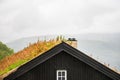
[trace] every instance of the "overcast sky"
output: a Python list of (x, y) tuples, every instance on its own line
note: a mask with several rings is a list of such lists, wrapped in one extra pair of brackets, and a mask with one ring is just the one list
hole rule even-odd
[(113, 33), (120, 32), (120, 0), (0, 0), (0, 41), (7, 42), (23, 37), (34, 36), (52, 34), (70, 34), (89, 33)]

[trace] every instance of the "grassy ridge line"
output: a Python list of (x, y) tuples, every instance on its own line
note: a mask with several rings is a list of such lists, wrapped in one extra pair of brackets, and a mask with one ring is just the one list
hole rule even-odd
[(43, 41), (39, 41), (33, 44), (29, 44), (29, 46), (20, 51), (16, 53), (6, 57), (2, 60), (0, 62), (0, 75), (2, 75), (12, 70), (13, 69), (18, 67), (24, 64), (30, 60), (31, 60), (39, 55), (40, 55), (46, 51), (50, 49), (56, 45), (62, 42), (60, 41), (62, 40), (60, 40), (54, 39), (56, 40)]

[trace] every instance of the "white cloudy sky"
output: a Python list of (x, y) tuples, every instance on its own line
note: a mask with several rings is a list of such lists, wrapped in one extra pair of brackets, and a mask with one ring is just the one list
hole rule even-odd
[(89, 33), (111, 33), (120, 32), (120, 0), (0, 0), (0, 41), (7, 42), (8, 42), (11, 40), (12, 40), (23, 37), (39, 35), (56, 34), (70, 34)]

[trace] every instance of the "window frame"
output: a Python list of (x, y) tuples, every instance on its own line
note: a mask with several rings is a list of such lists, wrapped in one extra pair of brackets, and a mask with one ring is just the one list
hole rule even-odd
[[(56, 71), (56, 75), (57, 77), (56, 76), (57, 80), (60, 80), (57, 78), (62, 78), (60, 79), (62, 80), (63, 77), (65, 79), (63, 80), (67, 80), (67, 70), (58, 70)], [(62, 73), (63, 72), (66, 74), (62, 75)], [(59, 72), (61, 75), (59, 77)]]

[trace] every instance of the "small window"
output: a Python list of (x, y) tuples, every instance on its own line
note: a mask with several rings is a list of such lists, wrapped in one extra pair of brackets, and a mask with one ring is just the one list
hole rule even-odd
[(67, 71), (65, 70), (57, 70), (57, 80), (67, 80)]

